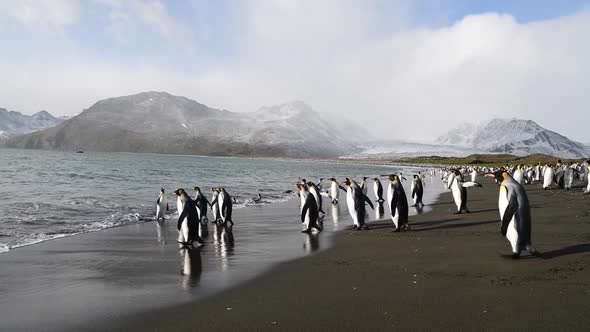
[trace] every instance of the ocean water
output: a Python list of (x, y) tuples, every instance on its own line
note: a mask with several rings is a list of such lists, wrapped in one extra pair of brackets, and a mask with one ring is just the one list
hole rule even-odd
[[(259, 192), (263, 198), (262, 204), (270, 204), (286, 200), (295, 195), (295, 183), (300, 177), (316, 181), (320, 178), (335, 177), (342, 181), (344, 177), (372, 176), (401, 171), (408, 175), (418, 169), (321, 161), (233, 158), (123, 153), (80, 153), (34, 150), (0, 149), (0, 185), (2, 192), (0, 203), (0, 252), (53, 239), (125, 225), (154, 221), (155, 205), (161, 187), (167, 189), (167, 193), (182, 187), (194, 194), (192, 187), (200, 186), (204, 193), (210, 197), (210, 187), (223, 186), (239, 201), (235, 208), (247, 208), (253, 204), (251, 199)], [(170, 211), (166, 218), (176, 220), (175, 198), (169, 194)]]

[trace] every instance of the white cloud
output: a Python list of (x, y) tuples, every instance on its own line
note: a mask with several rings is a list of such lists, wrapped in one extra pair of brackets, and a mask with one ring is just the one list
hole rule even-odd
[(404, 11), (397, 11), (389, 26), (376, 27), (379, 9), (361, 1), (301, 1), (251, 1), (245, 9), (241, 1), (236, 9), (243, 15), (237, 20), (240, 44), (238, 61), (211, 68), (197, 76), (169, 71), (155, 65), (124, 66), (115, 62), (74, 58), (46, 65), (0, 63), (0, 72), (13, 79), (0, 82), (0, 100), (9, 108), (31, 112), (44, 108), (59, 114), (76, 113), (102, 98), (129, 94), (147, 90), (162, 90), (192, 98), (209, 106), (237, 111), (251, 111), (261, 106), (297, 99), (305, 100), (336, 123), (341, 115), (351, 118), (385, 138), (416, 140), (432, 139), (459, 122), (484, 120), (493, 116), (526, 118), (578, 140), (587, 140), (587, 113), (590, 108), (590, 96), (586, 91), (590, 82), (590, 44), (586, 37), (590, 31), (590, 12), (583, 11), (575, 15), (544, 21), (522, 24), (509, 15), (491, 13), (468, 16), (446, 27), (413, 29), (405, 27)]
[(109, 18), (110, 24), (107, 28), (115, 37), (120, 42), (126, 42), (129, 35), (134, 35), (139, 30), (138, 25), (152, 29), (164, 38), (175, 43), (179, 46), (192, 50), (194, 49), (194, 40), (193, 35), (190, 29), (170, 15), (164, 3), (158, 0), (128, 0), (124, 1), (116, 0), (94, 0), (99, 4), (106, 6), (110, 9)]
[(20, 0), (16, 1), (6, 0), (0, 0), (0, 18), (9, 18), (23, 24), (34, 26), (49, 27), (63, 27), (72, 25), (77, 23), (79, 19), (79, 5), (78, 0)]

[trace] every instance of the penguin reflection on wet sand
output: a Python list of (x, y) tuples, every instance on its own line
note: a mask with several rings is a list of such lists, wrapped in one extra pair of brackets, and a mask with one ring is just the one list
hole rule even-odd
[(393, 174), (389, 175), (385, 175), (389, 181), (387, 195), (389, 209), (390, 207), (391, 217), (395, 227), (394, 232), (398, 232), (402, 230), (410, 230), (410, 227), (408, 223), (408, 204), (406, 194), (404, 190), (399, 176)]
[(188, 289), (193, 288), (199, 284), (201, 278), (202, 272), (202, 267), (201, 252), (200, 248), (184, 248), (180, 250), (181, 262), (181, 274), (183, 278), (182, 284), (184, 289)]
[(310, 254), (318, 250), (319, 248), (319, 233), (308, 233), (303, 235), (305, 235), (303, 247), (305, 254)]
[(178, 221), (177, 226), (179, 233), (178, 242), (184, 246), (191, 246), (195, 240), (201, 245), (205, 244), (199, 235), (199, 226), (200, 224), (196, 207), (193, 200), (188, 195), (184, 189), (180, 188), (174, 192), (178, 197), (178, 206), (181, 210)]
[(540, 255), (538, 251), (532, 246), (531, 235), (531, 211), (529, 201), (524, 187), (513, 178), (505, 170), (501, 170), (487, 174), (487, 176), (496, 178), (500, 183), (500, 188), (498, 204), (501, 222), (501, 234), (507, 238), (511, 245), (512, 249), (512, 258), (518, 258), (523, 250), (529, 251), (534, 256)]
[(159, 197), (156, 202), (156, 221), (160, 222), (160, 219), (165, 220), (164, 211), (169, 211), (169, 206), (167, 200), (164, 187), (163, 189), (162, 187), (160, 193)]
[(346, 188), (347, 194), (347, 203), (349, 212), (353, 220), (353, 230), (369, 229), (365, 222), (365, 203), (368, 203), (370, 207), (374, 210), (374, 207), (370, 199), (363, 193), (361, 188), (353, 179), (347, 178), (343, 184)]

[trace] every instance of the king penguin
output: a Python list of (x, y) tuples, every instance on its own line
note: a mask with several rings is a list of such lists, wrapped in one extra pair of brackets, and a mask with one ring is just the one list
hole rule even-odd
[(179, 233), (178, 242), (184, 246), (191, 246), (195, 240), (201, 245), (204, 243), (198, 234), (199, 230), (199, 223), (198, 214), (194, 202), (181, 187), (174, 192), (178, 197), (179, 216), (177, 226)]
[(169, 206), (167, 200), (167, 199), (164, 188), (161, 188), (161, 191), (156, 203), (156, 221), (160, 222), (160, 219), (165, 220), (164, 211), (164, 209), (169, 212)]
[(448, 189), (451, 189), (453, 195), (454, 201), (457, 207), (457, 211), (456, 214), (460, 214), (463, 212), (469, 213), (470, 212), (467, 207), (467, 187), (481, 187), (482, 185), (476, 182), (462, 182), (461, 178), (461, 174), (458, 169), (453, 169), (449, 174), (447, 186)]
[(381, 183), (379, 179), (378, 178), (374, 178), (374, 192), (376, 199), (377, 197), (377, 202), (384, 202), (383, 195), (383, 188)]
[(210, 204), (206, 197), (203, 195), (199, 187), (195, 186), (193, 189), (196, 191), (196, 195), (194, 200), (199, 213), (199, 220), (202, 222), (207, 223), (208, 220), (207, 215), (208, 208)]
[(410, 230), (408, 222), (408, 204), (405, 192), (399, 176), (393, 174), (391, 175), (386, 175), (389, 180), (387, 193), (388, 205), (390, 209), (391, 217), (395, 227), (394, 233), (403, 230)]
[(213, 222), (216, 223), (220, 220), (219, 204), (218, 204), (217, 200), (219, 193), (219, 191), (215, 188), (211, 188), (212, 193), (211, 202), (215, 202), (211, 204), (211, 208), (213, 216)]
[(363, 176), (361, 179), (361, 185), (360, 183), (361, 190), (364, 195), (367, 195), (368, 191), (368, 186), (366, 182), (366, 180), (369, 178)]
[(313, 182), (309, 181), (308, 180), (307, 184), (309, 191), (313, 196), (315, 199), (317, 204), (318, 212), (325, 214), (325, 213), (322, 208), (323, 199), (322, 198), (320, 189)]
[(514, 177), (513, 175), (514, 180), (520, 184), (524, 183), (523, 182), (524, 175), (522, 167), (524, 165), (519, 164), (514, 172)]
[(362, 193), (362, 190), (358, 184), (352, 179), (347, 178), (345, 182), (342, 184), (346, 186), (347, 196), (347, 203), (349, 212), (353, 220), (353, 229), (358, 230), (365, 229), (369, 229), (365, 222), (365, 203), (368, 203), (374, 210), (374, 206), (368, 197)]
[(585, 183), (586, 185), (583, 192), (585, 194), (590, 194), (590, 165), (587, 165), (585, 171)]
[(339, 198), (339, 192), (340, 186), (335, 178), (331, 178), (330, 195), (331, 201), (332, 199), (332, 204), (338, 204)]
[(414, 204), (415, 207), (425, 206), (424, 205), (422, 201), (423, 193), (423, 184), (421, 179), (419, 175), (414, 175), (414, 179), (412, 180), (411, 187), (411, 194)]
[(223, 187), (218, 188), (219, 194), (216, 201), (212, 202), (212, 205), (216, 203), (219, 205), (220, 217), (223, 224), (225, 225), (229, 222), (233, 227), (234, 223), (232, 219), (232, 214), (233, 202), (232, 198), (229, 194)]
[(543, 189), (545, 190), (550, 188), (554, 181), (554, 173), (552, 165), (551, 164), (546, 166), (543, 175)]
[(498, 203), (501, 222), (501, 234), (507, 238), (511, 245), (513, 258), (518, 258), (523, 250), (526, 250), (535, 256), (539, 255), (538, 251), (532, 246), (531, 237), (531, 213), (529, 201), (525, 190), (523, 186), (512, 178), (506, 171), (501, 170), (488, 174), (488, 176), (496, 178), (500, 183), (499, 199)]
[(307, 186), (303, 184), (299, 183), (296, 185), (299, 190), (301, 202), (301, 221), (304, 226), (302, 232), (307, 233), (311, 233), (313, 228), (317, 229), (319, 232), (323, 229), (318, 225), (319, 213), (316, 199), (310, 192)]

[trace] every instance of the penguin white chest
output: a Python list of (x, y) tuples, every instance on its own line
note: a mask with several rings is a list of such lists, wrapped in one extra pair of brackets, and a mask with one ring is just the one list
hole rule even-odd
[(331, 191), (330, 193), (332, 200), (338, 200), (339, 196), (339, 188), (337, 184), (333, 183), (331, 186)]
[(355, 209), (355, 205), (352, 189), (348, 188), (347, 193), (347, 202), (349, 213), (350, 213), (353, 220), (354, 224), (358, 226), (358, 217)]
[(462, 203), (461, 192), (459, 183), (455, 180), (451, 187), (452, 194), (456, 205), (458, 210), (458, 212), (461, 208)]

